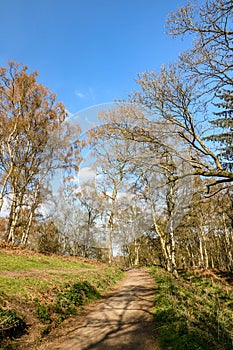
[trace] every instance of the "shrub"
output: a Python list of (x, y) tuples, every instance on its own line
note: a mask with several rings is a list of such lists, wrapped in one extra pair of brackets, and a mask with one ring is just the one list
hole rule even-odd
[(0, 339), (2, 339), (6, 337), (10, 337), (15, 336), (22, 334), (26, 327), (26, 324), (23, 318), (18, 315), (15, 311), (13, 311), (6, 309), (0, 308)]

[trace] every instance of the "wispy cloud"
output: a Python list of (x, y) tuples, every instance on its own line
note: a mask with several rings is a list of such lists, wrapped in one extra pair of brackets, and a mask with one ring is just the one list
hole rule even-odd
[(85, 94), (81, 92), (76, 90), (75, 93), (75, 94), (78, 98), (82, 99), (86, 98), (86, 95)]
[(94, 102), (96, 99), (95, 92), (93, 88), (91, 87), (89, 87), (86, 92), (85, 90), (84, 92), (79, 90), (75, 90), (75, 95), (80, 99), (84, 99)]

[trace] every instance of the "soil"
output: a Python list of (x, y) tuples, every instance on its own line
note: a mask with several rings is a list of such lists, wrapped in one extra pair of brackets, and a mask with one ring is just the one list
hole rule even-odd
[(154, 291), (154, 281), (146, 269), (132, 269), (126, 272), (125, 279), (118, 284), (115, 290), (108, 294), (98, 302), (91, 305), (87, 306), (79, 316), (68, 321), (66, 325), (59, 329), (54, 330), (46, 341), (37, 348), (39, 350), (114, 350), (154, 350), (158, 349), (156, 342), (153, 336), (153, 329), (152, 314)]

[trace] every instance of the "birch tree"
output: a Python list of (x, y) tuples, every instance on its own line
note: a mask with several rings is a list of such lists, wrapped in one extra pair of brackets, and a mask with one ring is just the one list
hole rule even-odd
[(6, 68), (0, 68), (0, 124), (1, 128), (0, 167), (1, 172), (0, 177), (1, 182), (0, 193), (0, 210), (2, 207), (4, 197), (10, 205), (8, 225), (8, 241), (14, 243), (15, 239), (14, 233), (20, 217), (20, 212), (25, 208), (30, 208), (27, 223), (21, 238), (21, 243), (26, 244), (28, 237), (32, 220), (41, 199), (40, 193), (44, 179), (57, 167), (63, 168), (71, 166), (74, 158), (74, 153), (77, 152), (77, 146), (75, 152), (71, 152), (70, 148), (76, 141), (69, 138), (71, 135), (70, 128), (65, 126), (64, 122), (67, 116), (65, 108), (63, 104), (56, 101), (56, 96), (50, 92), (50, 90), (37, 82), (38, 75), (36, 72), (28, 73), (26, 66), (22, 67), (18, 64), (14, 62), (10, 62)]
[[(120, 141), (130, 145), (134, 150), (128, 160), (127, 170), (134, 182), (134, 186), (136, 193), (140, 193), (149, 203), (155, 231), (159, 238), (163, 255), (164, 266), (171, 271), (177, 276), (176, 254), (175, 241), (175, 231), (179, 215), (182, 215), (181, 199), (179, 196), (183, 197), (183, 204), (186, 203), (185, 196), (182, 192), (181, 188), (178, 184), (179, 177), (182, 173), (179, 168), (182, 163), (181, 158), (189, 158), (187, 153), (174, 135), (172, 124), (167, 124), (167, 129), (164, 131), (164, 124), (161, 120), (157, 118), (157, 123), (153, 121), (139, 109), (133, 105), (120, 105), (118, 110), (112, 110), (101, 116), (107, 124), (108, 133), (115, 142), (115, 146)], [(167, 218), (161, 225), (161, 215)], [(113, 156), (110, 151), (109, 156)], [(186, 192), (187, 202), (188, 197)]]
[(118, 139), (111, 134), (111, 123), (104, 123), (102, 126), (92, 131), (90, 135), (90, 142), (96, 160), (95, 164), (96, 168), (96, 184), (97, 192), (102, 195), (105, 205), (105, 212), (107, 216), (107, 236), (108, 258), (110, 265), (113, 261), (113, 252), (114, 236), (116, 235), (118, 223), (117, 222), (117, 213), (120, 209), (122, 197), (130, 195), (130, 188), (132, 180), (129, 175), (129, 169), (132, 164), (130, 161), (134, 154), (135, 150), (133, 145), (125, 140)]

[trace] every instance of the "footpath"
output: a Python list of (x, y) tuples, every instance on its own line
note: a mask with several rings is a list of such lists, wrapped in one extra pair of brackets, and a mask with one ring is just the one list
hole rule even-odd
[(152, 312), (154, 293), (154, 281), (146, 269), (132, 269), (127, 271), (124, 280), (120, 282), (115, 290), (107, 295), (98, 302), (87, 307), (78, 318), (74, 320), (62, 330), (62, 335), (59, 331), (54, 336), (53, 340), (41, 345), (40, 350), (138, 350), (158, 350), (153, 334)]

